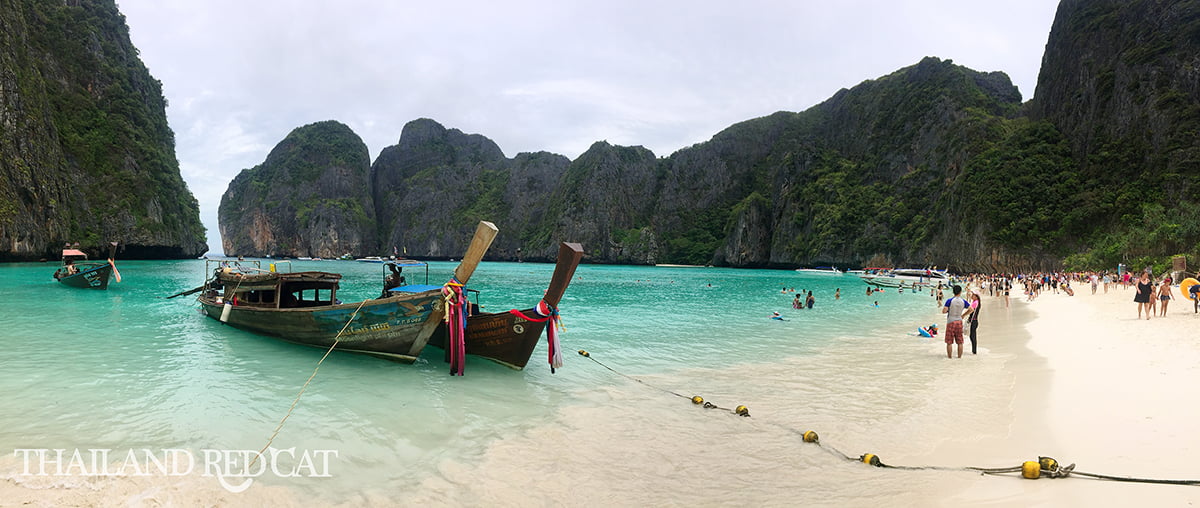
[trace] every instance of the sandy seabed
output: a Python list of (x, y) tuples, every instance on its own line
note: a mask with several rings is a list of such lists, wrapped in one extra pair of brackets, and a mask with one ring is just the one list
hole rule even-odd
[[(1175, 297), (1166, 316), (1138, 320), (1132, 290), (1114, 286), (1091, 295), (1088, 285), (1078, 285), (1075, 296), (1046, 292), (1031, 303), (1015, 293), (1007, 306), (1001, 298), (985, 296), (979, 336), (982, 354), (1006, 358), (996, 382), (1013, 384), (998, 390), (1004, 400), (979, 401), (1007, 407), (973, 429), (961, 429), (961, 422), (946, 422), (947, 427), (968, 437), (949, 440), (926, 451), (910, 446), (905, 453), (890, 452), (902, 463), (1005, 468), (1046, 455), (1083, 472), (1125, 477), (1200, 481), (1200, 469), (1195, 460), (1200, 443), (1196, 400), (1200, 400), (1200, 318), (1188, 301)], [(719, 498), (682, 493), (669, 504), (724, 505), (739, 499), (757, 505), (788, 506), (793, 504), (838, 506), (880, 500), (850, 486), (882, 482), (904, 494), (890, 499), (898, 504), (924, 506), (1187, 506), (1200, 504), (1200, 486), (1116, 482), (1078, 477), (1025, 480), (1014, 474), (993, 477), (959, 470), (944, 473), (884, 471), (866, 467), (838, 467), (814, 472), (812, 464), (829, 464), (829, 459), (810, 455), (800, 468), (840, 486), (830, 498), (788, 498), (778, 476), (760, 478), (771, 485), (749, 482)], [(12, 457), (2, 457), (7, 474), (0, 474), (0, 506), (288, 506), (310, 504), (291, 490), (263, 485), (241, 494), (228, 493), (206, 478), (92, 478), (60, 479), (19, 475)], [(494, 480), (482, 495), (466, 498), (488, 504), (587, 506), (637, 505), (634, 494), (603, 497), (580, 494), (568, 479), (588, 485), (588, 477), (603, 478), (614, 473), (588, 469), (607, 458), (603, 449), (590, 459), (576, 451), (577, 466), (548, 459), (546, 466), (565, 467), (562, 478), (550, 478), (556, 501), (528, 497), (529, 491), (505, 493), (506, 481)], [(664, 467), (637, 461), (629, 463), (644, 488), (653, 488)], [(964, 369), (954, 368), (935, 375), (940, 390), (960, 390)], [(946, 359), (932, 342), (920, 362), (971, 362), (968, 343), (965, 359)], [(398, 499), (368, 495), (342, 501), (347, 505), (390, 505)], [(590, 420), (577, 422), (577, 432), (556, 437), (564, 447), (587, 436)], [(468, 483), (481, 481), (479, 469), (439, 476)], [(425, 502), (455, 504), (465, 498), (444, 497), (434, 489)], [(509, 456), (528, 443), (520, 441), (499, 446), (496, 455)], [(708, 428), (709, 423), (684, 414), (679, 420)], [(716, 443), (715, 452), (732, 455), (736, 446)], [(929, 438), (942, 432), (922, 422), (921, 430)], [(780, 494), (748, 495), (763, 488), (779, 489)], [(419, 490), (429, 493), (436, 481)]]

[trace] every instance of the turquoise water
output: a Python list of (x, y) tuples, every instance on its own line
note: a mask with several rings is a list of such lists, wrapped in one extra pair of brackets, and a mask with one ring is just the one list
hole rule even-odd
[[(929, 294), (863, 294), (866, 286), (854, 276), (802, 275), (793, 271), (581, 265), (560, 306), (565, 325), (566, 366), (550, 374), (543, 340), (525, 371), (514, 371), (479, 358), (469, 358), (464, 378), (449, 377), (440, 349), (428, 348), (413, 366), (347, 353), (334, 353), (325, 362), (272, 445), (277, 449), (338, 450), (329, 478), (261, 478), (261, 483), (286, 487), (304, 499), (345, 500), (349, 495), (441, 503), (512, 501), (529, 492), (512, 485), (513, 476), (541, 475), (552, 479), (557, 470), (617, 469), (656, 447), (629, 437), (652, 427), (661, 437), (679, 434), (657, 422), (626, 429), (627, 422), (647, 418), (672, 421), (683, 432), (710, 432), (707, 416), (677, 414), (682, 402), (662, 390), (704, 393), (721, 406), (756, 401), (765, 409), (799, 399), (821, 402), (823, 409), (809, 419), (839, 421), (866, 408), (920, 426), (927, 390), (920, 365), (944, 352), (941, 345), (910, 336), (910, 330), (942, 319)], [(202, 283), (205, 261), (118, 261), (123, 280), (103, 292), (66, 288), (51, 279), (55, 264), (0, 264), (0, 297), (4, 303), (0, 344), (0, 456), (19, 448), (184, 449), (262, 449), (324, 352), (229, 328), (199, 313), (193, 297), (162, 298)], [(483, 262), (470, 282), (487, 311), (525, 308), (539, 300), (554, 265)], [(382, 282), (382, 265), (339, 261), (295, 261), (292, 269), (333, 271), (345, 274), (338, 297), (348, 302), (378, 295)], [(610, 444), (594, 450), (591, 462), (564, 466), (556, 450), (530, 454), (547, 442), (576, 445), (578, 439)], [(815, 291), (815, 309), (795, 310), (786, 288)], [(430, 283), (446, 281), (456, 264), (436, 261), (430, 267)], [(637, 384), (573, 353), (581, 348), (621, 373), (644, 380)], [(844, 430), (869, 441), (873, 426), (851, 424)], [(871, 372), (886, 377), (887, 392), (865, 380)], [(706, 463), (684, 453), (675, 469), (681, 475), (688, 463)], [(796, 419), (779, 411), (775, 422)], [(768, 319), (777, 310), (787, 321)]]

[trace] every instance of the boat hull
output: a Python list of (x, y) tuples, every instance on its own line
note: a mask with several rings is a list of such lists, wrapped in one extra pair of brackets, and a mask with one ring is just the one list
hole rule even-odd
[[(465, 338), (466, 354), (491, 360), (516, 370), (523, 370), (527, 364), (545, 329), (546, 322), (531, 322), (510, 312), (477, 314), (468, 317)], [(447, 345), (448, 335), (447, 326), (439, 326), (429, 341), (429, 345), (445, 349), (449, 355)], [(534, 308), (521, 311), (527, 316), (536, 316)]]
[[(300, 344), (327, 349), (337, 341), (336, 350), (367, 354), (404, 363), (412, 363), (417, 358), (442, 319), (444, 310), (439, 292), (431, 291), (422, 293), (369, 300), (359, 310), (359, 303), (334, 305), (321, 307), (276, 309), (247, 306), (231, 306), (226, 325)], [(225, 306), (207, 298), (200, 298), (205, 314), (220, 321)]]
[[(485, 358), (517, 370), (524, 370), (549, 321), (531, 321), (512, 312), (474, 313), (467, 318), (464, 341), (466, 355)], [(555, 309), (565, 292), (583, 255), (582, 245), (576, 243), (562, 242), (560, 246), (554, 273), (543, 299), (544, 304)], [(448, 344), (448, 327), (443, 324), (436, 331), (429, 344), (446, 350), (445, 361), (451, 362)], [(540, 318), (535, 307), (520, 311), (525, 316)]]
[(61, 269), (55, 274), (55, 278), (61, 283), (67, 286), (86, 289), (96, 289), (103, 290), (107, 289), (112, 272), (112, 265), (106, 263), (87, 266), (78, 263), (80, 271), (71, 275), (60, 277)]

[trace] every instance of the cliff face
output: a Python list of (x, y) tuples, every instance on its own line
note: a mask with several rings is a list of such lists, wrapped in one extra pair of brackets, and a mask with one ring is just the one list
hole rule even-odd
[(369, 192), (370, 166), (367, 148), (360, 138), (345, 125), (331, 120), (295, 129), (273, 149), (261, 165), (242, 171), (231, 183), (221, 200), (219, 218), (224, 250), (226, 255), (335, 257), (345, 254), (375, 254), (363, 248), (376, 245), (373, 199)]
[[(1200, 188), (1200, 0), (1065, 0), (1061, 1), (1042, 62), (1035, 98), (1028, 104), (1029, 117), (1056, 126), (1068, 147), (1080, 191), (1087, 199), (1080, 204), (1090, 219), (1092, 230), (1112, 231), (1112, 236), (1089, 238), (1093, 250), (1084, 254), (1086, 260), (1095, 260), (1100, 250), (1136, 257), (1164, 256), (1192, 252), (1200, 242), (1200, 221), (1189, 211), (1197, 206), (1196, 190)], [(1134, 259), (1106, 259), (1129, 262)]]
[(1195, 163), (1200, 157), (1197, 135), (1200, 119), (1200, 1), (1063, 0), (1060, 4), (1043, 59), (1036, 95), (1029, 108), (1032, 117), (1049, 120), (1062, 131), (1083, 163), (1104, 165), (1108, 160), (1089, 160), (1087, 156), (1106, 151), (1125, 151), (1135, 160), (1173, 171), (1181, 164)]
[(32, 0), (5, 0), (0, 11), (0, 259), (57, 258), (64, 242), (76, 242), (94, 254), (107, 253), (107, 242), (120, 241), (125, 245), (121, 258), (192, 258), (207, 251), (196, 201), (182, 180), (174, 153), (174, 136), (167, 125), (161, 87), (137, 57), (122, 15), (111, 0), (80, 2), (48, 2)]
[(371, 180), (380, 226), (380, 251), (389, 254), (396, 250), (427, 258), (460, 258), (479, 219), (494, 221), (502, 231), (489, 250), (489, 258), (553, 260), (557, 243), (549, 244), (542, 250), (520, 250), (533, 225), (541, 220), (547, 197), (554, 189), (568, 161), (565, 157), (542, 152), (521, 154), (509, 160), (494, 142), (483, 136), (446, 128), (431, 119), (420, 119), (408, 123), (403, 129), (398, 144), (384, 149), (371, 168)]

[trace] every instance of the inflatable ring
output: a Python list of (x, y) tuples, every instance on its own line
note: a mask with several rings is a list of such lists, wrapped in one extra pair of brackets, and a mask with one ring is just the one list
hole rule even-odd
[(1191, 300), (1192, 298), (1190, 291), (1191, 286), (1198, 284), (1200, 284), (1200, 281), (1194, 278), (1187, 278), (1180, 282), (1180, 290), (1184, 298)]

